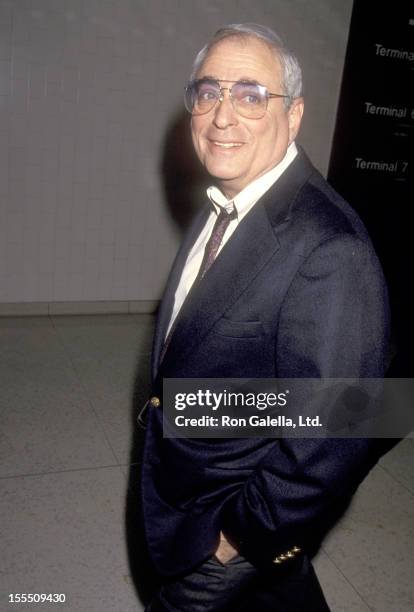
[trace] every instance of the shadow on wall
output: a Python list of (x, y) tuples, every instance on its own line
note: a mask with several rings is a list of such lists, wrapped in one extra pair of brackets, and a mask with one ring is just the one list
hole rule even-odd
[(201, 165), (194, 151), (190, 130), (190, 115), (184, 111), (180, 111), (173, 119), (166, 133), (160, 164), (160, 174), (163, 185), (166, 205), (169, 213), (182, 233), (187, 229), (192, 218), (206, 200), (206, 189), (211, 183), (211, 178)]

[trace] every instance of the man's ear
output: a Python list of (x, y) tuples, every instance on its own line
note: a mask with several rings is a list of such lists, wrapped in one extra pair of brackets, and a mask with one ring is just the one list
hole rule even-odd
[(303, 98), (299, 97), (294, 99), (288, 111), (289, 137), (289, 143), (291, 143), (296, 137), (299, 130), (304, 110), (304, 102)]

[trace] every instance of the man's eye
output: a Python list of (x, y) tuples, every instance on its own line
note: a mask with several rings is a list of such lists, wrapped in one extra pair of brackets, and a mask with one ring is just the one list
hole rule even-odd
[(247, 104), (251, 105), (255, 105), (260, 104), (261, 101), (259, 96), (254, 94), (248, 94), (244, 96), (244, 102)]
[(246, 106), (259, 106), (263, 103), (263, 98), (260, 92), (253, 86), (248, 86), (244, 85), (246, 86), (241, 87), (234, 92), (236, 97), (240, 103)]
[(200, 89), (198, 92), (198, 99), (202, 101), (205, 101), (212, 100), (216, 99), (218, 95), (216, 91), (212, 89)]

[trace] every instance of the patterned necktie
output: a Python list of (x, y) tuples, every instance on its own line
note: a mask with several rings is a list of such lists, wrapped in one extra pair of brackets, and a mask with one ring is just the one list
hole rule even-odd
[(202, 261), (196, 279), (196, 281), (200, 280), (211, 266), (215, 259), (227, 228), (231, 221), (237, 217), (237, 212), (235, 208), (229, 213), (222, 207), (215, 223), (210, 237), (206, 245)]
[[(196, 278), (193, 284), (202, 279), (205, 274), (212, 264), (217, 255), (218, 250), (221, 244), (223, 237), (228, 226), (233, 219), (237, 218), (237, 212), (235, 208), (228, 214), (225, 209), (220, 207), (221, 209), (219, 214), (216, 220), (210, 237), (206, 244), (202, 261)], [(160, 363), (163, 359), (176, 326), (179, 314), (178, 313), (165, 340), (160, 357)]]

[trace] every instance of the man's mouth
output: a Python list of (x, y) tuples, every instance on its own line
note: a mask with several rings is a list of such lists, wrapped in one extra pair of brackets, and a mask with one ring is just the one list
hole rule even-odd
[(219, 147), (228, 149), (229, 148), (240, 147), (244, 144), (243, 143), (237, 142), (227, 142), (211, 141), (215, 146), (219, 146)]

